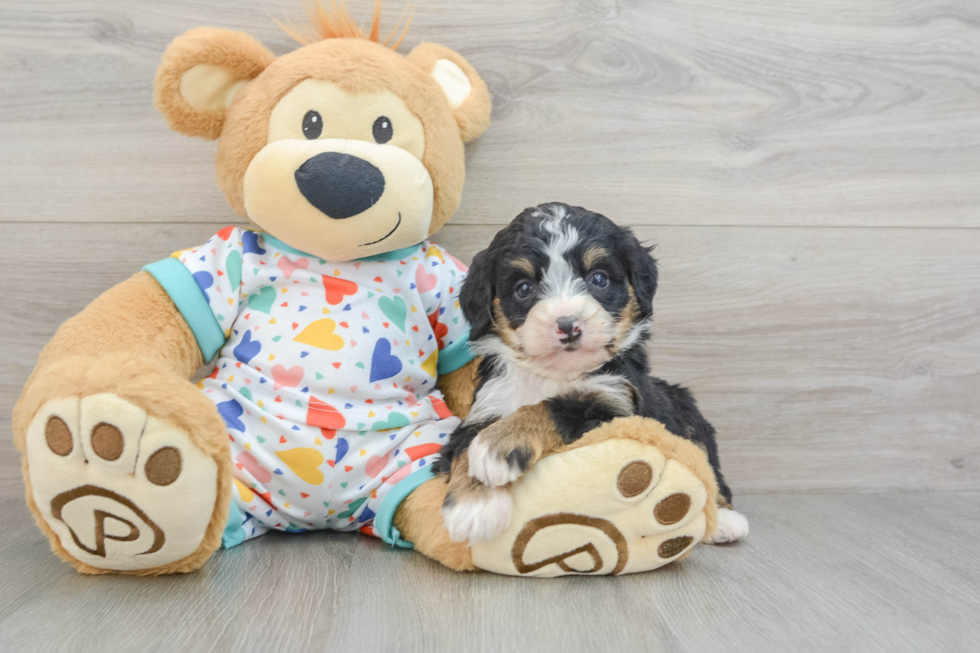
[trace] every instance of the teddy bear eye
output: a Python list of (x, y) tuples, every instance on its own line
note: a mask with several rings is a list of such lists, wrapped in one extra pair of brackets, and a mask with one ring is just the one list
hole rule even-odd
[(323, 124), (322, 118), (320, 114), (314, 110), (310, 110), (305, 114), (302, 125), (304, 135), (307, 139), (312, 140), (318, 139), (322, 132)]
[(393, 130), (391, 122), (389, 118), (385, 116), (380, 116), (375, 121), (372, 128), (374, 138), (377, 143), (382, 144), (386, 143), (391, 140), (393, 134)]

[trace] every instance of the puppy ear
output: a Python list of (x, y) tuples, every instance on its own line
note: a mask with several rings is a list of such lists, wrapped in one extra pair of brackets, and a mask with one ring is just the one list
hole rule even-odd
[(461, 288), (459, 299), (461, 308), (471, 328), (470, 341), (475, 341), (489, 334), (491, 330), (496, 270), (496, 265), (491, 249), (487, 249), (476, 255)]
[(474, 69), (462, 56), (450, 49), (434, 43), (422, 43), (416, 47), (407, 55), (408, 59), (430, 74), (442, 88), (448, 101), (460, 130), (462, 141), (468, 142), (480, 136), (490, 124), (491, 100), (487, 86)]
[(650, 254), (654, 247), (644, 247), (632, 233), (628, 231), (629, 269), (630, 281), (639, 304), (642, 318), (646, 318), (652, 315), (652, 301), (657, 288), (658, 274), (656, 261)]
[(166, 49), (156, 75), (154, 87), (154, 104), (164, 116), (170, 128), (184, 134), (213, 140), (220, 136), (227, 108), (240, 88), (259, 74), (275, 59), (274, 55), (252, 37), (244, 33), (224, 29), (198, 28), (189, 31), (175, 39)]

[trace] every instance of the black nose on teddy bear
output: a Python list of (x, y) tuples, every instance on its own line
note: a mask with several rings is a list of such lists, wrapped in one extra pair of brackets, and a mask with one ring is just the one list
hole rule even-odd
[(384, 175), (379, 169), (367, 161), (351, 155), (334, 152), (326, 152), (315, 155), (303, 163), (295, 172), (295, 178), (301, 193), (311, 204), (330, 218), (343, 219), (359, 214), (373, 206), (382, 195), (385, 187)]

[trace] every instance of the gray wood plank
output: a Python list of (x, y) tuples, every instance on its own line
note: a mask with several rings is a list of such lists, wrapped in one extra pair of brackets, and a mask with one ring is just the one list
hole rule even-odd
[[(639, 227), (636, 233), (656, 247), (662, 270), (652, 351), (655, 374), (692, 388), (705, 414), (718, 428), (723, 468), (735, 492), (901, 489), (980, 489), (980, 265), (980, 230)], [(80, 310), (101, 291), (175, 249), (203, 242), (214, 229), (211, 225), (60, 225), (42, 230), (26, 223), (7, 226), (7, 237), (16, 252), (59, 251), (40, 266), (8, 258), (0, 261), (0, 278), (7, 279), (6, 297), (18, 310), (0, 312), (0, 349), (10, 354), (0, 359), (0, 390), (11, 407), (42, 346), (62, 321)], [(467, 262), (490, 240), (497, 227), (451, 225), (438, 235), (441, 243)], [(0, 485), (19, 486), (20, 471), (15, 457), (0, 456)], [(6, 419), (0, 427), (0, 444), (10, 449)]]
[(732, 546), (699, 548), (688, 561), (650, 573), (618, 578), (525, 579), (451, 572), (413, 552), (394, 550), (369, 537), (336, 534), (270, 535), (215, 555), (198, 574), (168, 578), (82, 577), (54, 558), (19, 500), (3, 501), (7, 524), (0, 537), (0, 649), (21, 651), (232, 650), (350, 651), (594, 651), (617, 650), (726, 651), (971, 651), (980, 637), (980, 555), (975, 545), (980, 530), (974, 493), (895, 493), (878, 495), (751, 496), (741, 502), (754, 528), (748, 538)]
[[(559, 199), (620, 215), (633, 224), (676, 224), (980, 226), (980, 191), (980, 6), (972, 0), (922, 1), (731, 2), (709, 0), (632, 2), (431, 1), (420, 3), (404, 51), (421, 40), (439, 41), (459, 50), (485, 75), (495, 99), (494, 125), (470, 150), (468, 184), (456, 223), (492, 224), (528, 205)], [(0, 155), (0, 221), (227, 222), (231, 213), (213, 183), (212, 144), (169, 134), (151, 104), (154, 70), (168, 41), (193, 26), (210, 25), (248, 30), (281, 54), (294, 47), (269, 16), (302, 18), (296, 0), (178, 0), (162, 3), (91, 0), (83, 4), (58, 0), (6, 0), (0, 7), (0, 124), (4, 125)], [(357, 15), (368, 17), (367, 1), (353, 4)], [(388, 6), (387, 26), (401, 7)]]

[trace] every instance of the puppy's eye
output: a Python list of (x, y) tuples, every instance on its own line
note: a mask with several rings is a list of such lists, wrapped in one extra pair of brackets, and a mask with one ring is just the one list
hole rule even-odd
[(393, 133), (393, 128), (390, 119), (385, 116), (380, 116), (375, 121), (372, 128), (373, 136), (376, 142), (380, 144), (384, 144), (391, 140)]
[(303, 132), (305, 137), (310, 140), (318, 139), (322, 132), (323, 124), (321, 115), (312, 109), (305, 114), (302, 125)]
[(589, 280), (590, 284), (598, 288), (604, 288), (609, 284), (609, 280), (606, 274), (602, 272), (595, 272), (590, 276)]
[(533, 285), (527, 282), (522, 282), (524, 283), (519, 284), (515, 290), (516, 296), (520, 299), (525, 299), (530, 296), (534, 289)]

